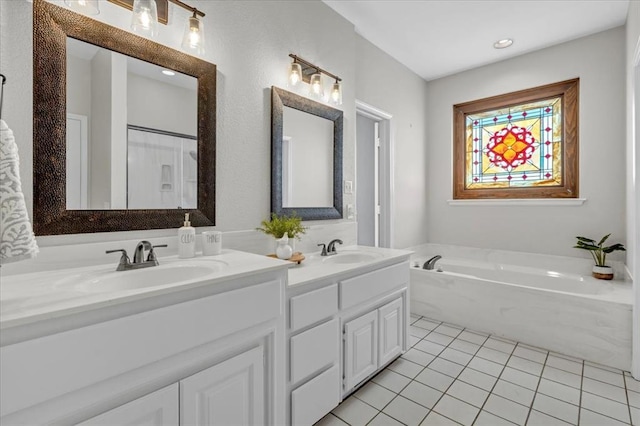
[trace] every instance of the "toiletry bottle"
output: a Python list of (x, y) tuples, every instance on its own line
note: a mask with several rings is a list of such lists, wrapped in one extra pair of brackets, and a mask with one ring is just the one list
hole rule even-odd
[(178, 258), (193, 258), (195, 255), (195, 228), (191, 226), (189, 219), (189, 213), (185, 213), (185, 219), (184, 224), (178, 231)]

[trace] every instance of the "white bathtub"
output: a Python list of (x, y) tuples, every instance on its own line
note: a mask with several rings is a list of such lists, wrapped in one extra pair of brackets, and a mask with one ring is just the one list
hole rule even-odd
[[(631, 364), (632, 302), (632, 283), (627, 279), (608, 281), (597, 280), (588, 275), (579, 273), (586, 270), (581, 259), (508, 253), (492, 252), (488, 255), (479, 255), (479, 249), (463, 249), (458, 252), (450, 246), (426, 245), (412, 248), (416, 252), (411, 260), (420, 264), (435, 254), (442, 254), (443, 258), (436, 263), (436, 269), (430, 271), (412, 267), (410, 277), (411, 312), (420, 315), (508, 338), (532, 345), (629, 371)], [(530, 263), (536, 263), (540, 267), (531, 267)], [(455, 257), (461, 254), (467, 256), (471, 257)], [(512, 260), (511, 264), (502, 262)]]

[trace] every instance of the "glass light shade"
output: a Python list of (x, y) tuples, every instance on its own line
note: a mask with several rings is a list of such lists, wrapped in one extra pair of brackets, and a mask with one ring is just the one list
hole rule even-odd
[(311, 76), (310, 82), (310, 86), (311, 94), (319, 98), (323, 97), (323, 92), (322, 77), (320, 73), (316, 73)]
[(156, 37), (158, 30), (157, 5), (155, 0), (135, 0), (133, 6), (133, 12), (131, 26), (132, 30), (137, 33), (149, 37)]
[(332, 86), (332, 88), (330, 98), (331, 103), (335, 104), (336, 105), (341, 105), (342, 103), (342, 89), (340, 81), (336, 81)]
[(300, 64), (298, 63), (293, 62), (292, 64), (291, 62), (289, 77), (289, 81), (292, 86), (296, 86), (302, 79), (302, 69)]
[(201, 55), (205, 53), (204, 44), (204, 26), (202, 21), (198, 19), (197, 15), (194, 12), (194, 15), (188, 19), (182, 43), (182, 48), (191, 53)]
[(96, 15), (100, 13), (98, 2), (98, 0), (65, 0), (65, 4), (75, 11), (86, 14), (92, 15)]

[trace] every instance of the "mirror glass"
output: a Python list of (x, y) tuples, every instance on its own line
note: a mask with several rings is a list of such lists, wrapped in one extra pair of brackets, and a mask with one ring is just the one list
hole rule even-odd
[(305, 220), (342, 219), (342, 204), (343, 112), (326, 105), (272, 86), (272, 171), (271, 206), (272, 212), (281, 215), (295, 214)]
[[(217, 69), (214, 64), (126, 31), (97, 21), (44, 0), (33, 0), (33, 221), (35, 234), (39, 236), (174, 228), (183, 222), (185, 213), (189, 213), (192, 227), (214, 226), (216, 214), (216, 90)], [(171, 77), (161, 71), (171, 71)]]
[(67, 88), (66, 147), (66, 210), (183, 209), (197, 209), (197, 123), (198, 113), (197, 78), (72, 38), (67, 36), (66, 75)]
[(333, 207), (333, 121), (285, 106), (283, 110), (282, 170), (282, 199), (283, 207)]

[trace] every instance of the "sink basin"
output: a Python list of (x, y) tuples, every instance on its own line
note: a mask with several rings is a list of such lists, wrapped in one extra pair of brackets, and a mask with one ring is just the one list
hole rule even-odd
[(61, 280), (56, 286), (71, 288), (79, 291), (95, 293), (138, 289), (193, 281), (204, 278), (222, 270), (229, 266), (226, 262), (212, 260), (205, 262), (182, 262), (170, 264), (162, 264), (158, 266), (126, 271), (119, 271), (99, 272), (75, 275)]
[(356, 252), (346, 252), (338, 252), (338, 254), (325, 257), (321, 262), (328, 264), (350, 264), (361, 263), (371, 261), (377, 259), (381, 257), (381, 255), (377, 253), (363, 252), (360, 251)]

